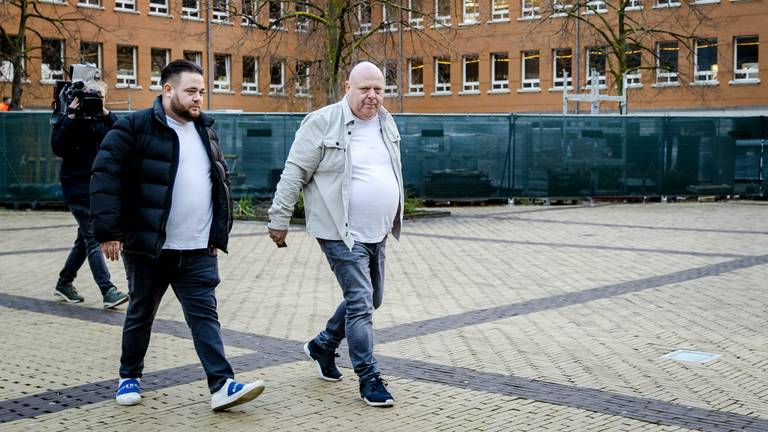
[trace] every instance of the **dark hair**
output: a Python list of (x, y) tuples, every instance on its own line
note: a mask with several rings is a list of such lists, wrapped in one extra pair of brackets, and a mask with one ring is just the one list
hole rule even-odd
[(161, 70), (161, 86), (170, 80), (180, 75), (184, 72), (194, 73), (203, 75), (203, 68), (199, 65), (191, 61), (180, 59), (172, 61)]

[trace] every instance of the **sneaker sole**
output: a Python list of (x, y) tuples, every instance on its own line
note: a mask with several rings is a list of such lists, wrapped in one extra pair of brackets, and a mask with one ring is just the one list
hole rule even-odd
[(106, 301), (103, 305), (104, 309), (111, 309), (124, 303), (128, 301), (130, 297), (126, 296), (125, 297), (115, 302), (111, 303), (106, 303)]
[(319, 375), (321, 379), (330, 382), (337, 382), (342, 381), (343, 375), (337, 379), (325, 376), (322, 372), (322, 368), (318, 361), (312, 358), (311, 354), (309, 350), (308, 343), (306, 343), (303, 348), (304, 352), (308, 356), (310, 360), (312, 360), (316, 367)]
[(85, 300), (83, 299), (71, 299), (62, 293), (58, 291), (54, 291), (54, 296), (57, 296), (62, 298), (65, 302), (70, 303), (77, 303), (82, 302)]
[(223, 411), (233, 407), (239, 405), (246, 403), (256, 398), (264, 392), (265, 388), (265, 384), (262, 382), (257, 382), (259, 383), (247, 392), (243, 394), (237, 399), (230, 402), (226, 404), (212, 409), (215, 412)]
[(389, 399), (384, 402), (371, 402), (361, 395), (360, 398), (363, 401), (369, 406), (376, 407), (390, 407), (394, 406), (394, 400), (390, 399)]
[(131, 406), (139, 404), (141, 402), (141, 398), (140, 395), (137, 399), (133, 399), (126, 401), (120, 401), (122, 400), (116, 398), (116, 401), (118, 405), (125, 406)]

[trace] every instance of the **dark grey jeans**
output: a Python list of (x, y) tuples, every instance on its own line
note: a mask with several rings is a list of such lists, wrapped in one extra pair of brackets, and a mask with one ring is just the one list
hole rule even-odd
[(384, 284), (384, 269), (386, 238), (378, 243), (355, 243), (351, 252), (342, 241), (318, 240), (323, 251), (341, 287), (344, 298), (331, 318), (327, 321), (326, 328), (315, 338), (315, 342), (331, 352), (335, 351), (346, 335), (350, 358), (355, 371), (361, 382), (380, 374), (377, 360), (373, 354), (374, 338), (372, 317), (374, 311), (382, 304)]
[(122, 350), (120, 370), (120, 378), (138, 378), (142, 376), (145, 356), (150, 340), (152, 324), (164, 293), (170, 284), (181, 305), (187, 323), (191, 331), (195, 348), (206, 374), (210, 392), (214, 393), (222, 387), (227, 379), (235, 377), (233, 371), (225, 356), (216, 307), (215, 287), (220, 283), (217, 257), (207, 250), (181, 251), (163, 250), (159, 258), (155, 259), (146, 256), (128, 253), (123, 255), (129, 286), (130, 299), (123, 327)]
[(57, 285), (72, 283), (75, 279), (79, 270), (87, 259), (94, 279), (103, 295), (113, 286), (107, 264), (99, 244), (95, 239), (91, 223), (91, 216), (89, 207), (81, 204), (72, 203), (68, 205), (71, 213), (75, 218), (78, 224), (77, 237), (60, 274)]

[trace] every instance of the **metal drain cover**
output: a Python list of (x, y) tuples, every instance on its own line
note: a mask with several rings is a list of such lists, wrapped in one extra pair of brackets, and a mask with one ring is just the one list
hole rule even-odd
[(719, 359), (720, 355), (704, 352), (699, 351), (683, 350), (677, 350), (664, 355), (663, 354), (662, 358), (672, 359), (671, 360), (702, 364), (710, 362)]

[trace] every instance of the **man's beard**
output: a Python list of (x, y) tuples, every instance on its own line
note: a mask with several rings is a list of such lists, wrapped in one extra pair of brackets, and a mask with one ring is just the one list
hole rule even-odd
[(171, 110), (179, 117), (188, 121), (193, 121), (198, 118), (200, 111), (194, 113), (192, 112), (182, 104), (181, 104), (176, 97), (171, 97)]

